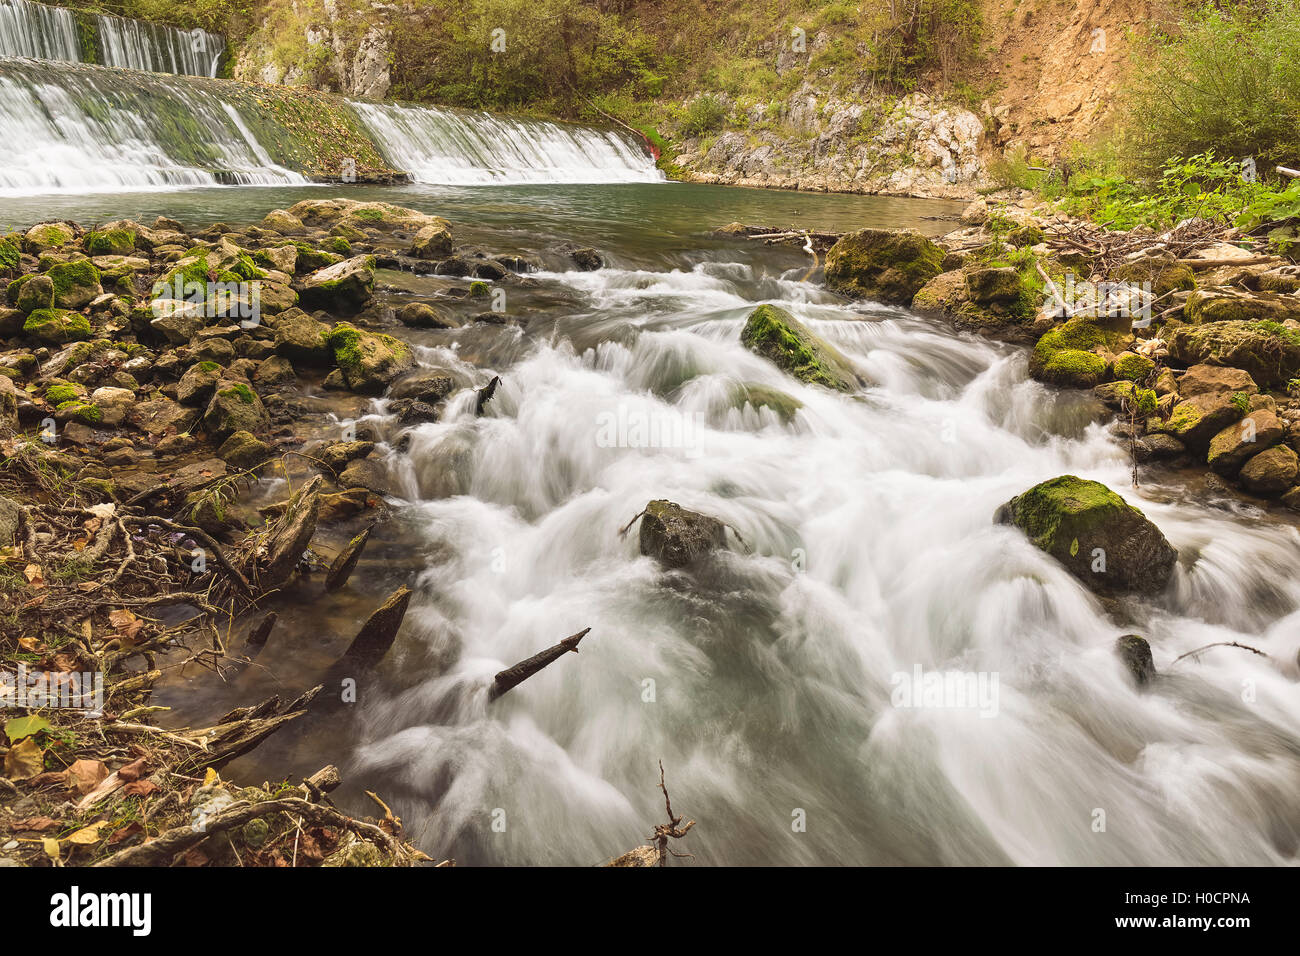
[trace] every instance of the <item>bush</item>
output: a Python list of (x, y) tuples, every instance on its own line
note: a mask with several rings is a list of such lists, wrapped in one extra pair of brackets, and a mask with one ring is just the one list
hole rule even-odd
[(1292, 0), (1262, 0), (1253, 4), (1204, 7), (1170, 33), (1153, 39), (1137, 50), (1124, 123), (1126, 152), (1139, 169), (1150, 174), (1162, 169), (1172, 158), (1214, 153), (1236, 159), (1253, 158), (1261, 173), (1279, 163), (1294, 163), (1300, 155), (1300, 6)]
[(697, 136), (706, 134), (722, 127), (727, 119), (727, 109), (720, 99), (710, 94), (702, 94), (694, 99), (687, 105), (682, 118), (682, 129), (688, 135)]

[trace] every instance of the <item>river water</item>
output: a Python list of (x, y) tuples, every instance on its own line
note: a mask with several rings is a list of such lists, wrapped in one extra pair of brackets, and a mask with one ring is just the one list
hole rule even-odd
[[(344, 417), (374, 424), (401, 494), (347, 591), (324, 598), (317, 578), (288, 594), (271, 644), (253, 666), (219, 687), (202, 672), (175, 679), (157, 695), (186, 724), (275, 692), (290, 696), (324, 678), (326, 705), (229, 768), (233, 777), (257, 780), (338, 762), (347, 782), (335, 798), (361, 807), (363, 788), (379, 792), (427, 854), (468, 864), (597, 864), (639, 843), (663, 817), (660, 760), (677, 810), (699, 822), (680, 847), (701, 864), (1277, 864), (1294, 861), (1300, 836), (1299, 535), (1294, 525), (1245, 507), (1211, 507), (1176, 476), (1148, 475), (1135, 493), (1126, 459), (1088, 396), (1049, 390), (1027, 379), (1024, 350), (962, 335), (901, 310), (829, 295), (802, 251), (710, 237), (710, 228), (734, 220), (837, 230), (865, 225), (951, 229), (954, 204), (665, 184), (356, 188), (348, 196), (391, 200), (449, 217), (460, 241), (543, 259), (536, 288), (507, 287), (509, 313), (529, 317), (528, 325), (410, 333), (423, 362), (480, 384), (498, 373), (503, 384), (481, 418), (463, 392), (438, 422), (398, 429), (379, 400)], [(1037, 482), (1066, 472), (1103, 481), (1143, 509), (1181, 553), (1173, 584), (1158, 598), (1105, 605), (1015, 531), (993, 525), (996, 506)], [(10, 224), (69, 214), (82, 221), (165, 214), (193, 224), (253, 222), (272, 207), (335, 189), (262, 187), (7, 201)], [(745, 316), (761, 302), (781, 303), (841, 349), (873, 385), (850, 397), (799, 384), (739, 345)], [(719, 517), (733, 528), (731, 549), (691, 572), (665, 572), (618, 531), (655, 497)], [(372, 676), (329, 669), (373, 605), (400, 583), (417, 592), (397, 646)], [(898, 707), (897, 688), (918, 671), (973, 674), (988, 693), (978, 707)], [(587, 626), (581, 650), (489, 704), (492, 674)], [(1111, 651), (1115, 637), (1134, 631), (1150, 638), (1161, 680), (1139, 692)], [(780, 389), (803, 403), (791, 421), (731, 401), (740, 382)], [(548, 250), (566, 239), (600, 249), (608, 265), (597, 272), (567, 271)], [(394, 305), (439, 280), (381, 274)], [(1266, 651), (1268, 659), (1228, 647), (1173, 664), (1180, 653), (1232, 639)], [(345, 677), (359, 681), (356, 703), (337, 703)]]

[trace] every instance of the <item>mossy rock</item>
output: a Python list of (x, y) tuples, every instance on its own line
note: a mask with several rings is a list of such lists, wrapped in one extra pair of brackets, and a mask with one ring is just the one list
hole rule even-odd
[(741, 333), (741, 342), (747, 348), (770, 361), (799, 380), (842, 391), (854, 391), (861, 382), (847, 358), (780, 307), (765, 303), (751, 313)]
[(31, 313), (24, 323), (23, 332), (41, 341), (53, 345), (63, 345), (71, 342), (84, 341), (91, 338), (92, 330), (88, 319), (79, 313), (58, 309), (40, 309)]
[(1154, 369), (1155, 363), (1147, 357), (1126, 351), (1117, 356), (1113, 364), (1113, 374), (1115, 378), (1132, 382), (1138, 382), (1145, 381)]
[(1294, 296), (1269, 293), (1248, 294), (1229, 289), (1215, 289), (1191, 292), (1184, 306), (1184, 317), (1188, 323), (1195, 325), (1232, 321), (1258, 321), (1269, 320), (1280, 323), (1289, 319), (1300, 321), (1300, 300)]
[(234, 468), (242, 470), (250, 470), (272, 458), (272, 451), (270, 446), (258, 439), (250, 432), (241, 430), (233, 433), (222, 443), (217, 452), (218, 456)]
[(74, 401), (81, 397), (82, 393), (76, 386), (65, 384), (58, 384), (48, 387), (44, 396), (46, 401), (51, 404), (57, 406), (67, 402)]
[(296, 363), (300, 362), (317, 365), (327, 364), (334, 360), (334, 350), (329, 341), (329, 326), (294, 308), (279, 314), (274, 321), (274, 346), (276, 353)]
[(1014, 247), (1023, 247), (1036, 245), (1045, 242), (1045, 235), (1042, 229), (1035, 223), (1027, 223), (1016, 227), (1007, 234), (1007, 242)]
[(1122, 338), (1121, 333), (1106, 329), (1089, 319), (1074, 318), (1045, 333), (1036, 344), (1030, 356), (1030, 373), (1035, 379), (1062, 387), (1091, 388), (1105, 380), (1107, 373), (1107, 362), (1094, 349), (1115, 347)]
[(1040, 483), (1002, 506), (995, 515), (995, 522), (1019, 527), (1036, 547), (1053, 557), (1089, 588), (1100, 593), (1122, 592), (1157, 593), (1167, 585), (1177, 560), (1177, 552), (1150, 520), (1102, 483), (1065, 475)]
[(640, 527), (639, 546), (641, 554), (655, 558), (667, 568), (686, 568), (714, 550), (725, 547), (725, 526), (715, 518), (685, 509), (671, 501), (660, 499), (647, 503)]
[(1150, 283), (1152, 293), (1156, 296), (1162, 296), (1174, 291), (1194, 289), (1196, 285), (1194, 273), (1188, 266), (1179, 264), (1171, 257), (1146, 257), (1119, 265), (1111, 273), (1111, 277), (1114, 281), (1128, 283), (1140, 286), (1144, 283)]
[(322, 250), (306, 242), (296, 242), (292, 244), (297, 251), (295, 270), (301, 274), (311, 273), (343, 261), (344, 257), (340, 255)]
[(361, 310), (373, 299), (376, 259), (371, 254), (341, 261), (314, 273), (305, 279), (300, 294), (300, 299), (306, 307), (323, 309), (332, 313), (352, 314)]
[(46, 273), (54, 285), (54, 306), (63, 309), (79, 309), (84, 307), (103, 292), (99, 270), (87, 259), (82, 259), (52, 266)]
[(872, 298), (890, 304), (909, 305), (916, 294), (926, 283), (941, 273), (945, 254), (942, 248), (917, 233), (876, 229), (864, 229), (841, 237), (827, 254), (825, 269), (826, 283), (832, 290), (848, 296)]
[(126, 256), (135, 252), (137, 236), (136, 232), (128, 229), (112, 229), (101, 231), (93, 231), (86, 234), (83, 240), (83, 248), (91, 257), (110, 255)]
[(18, 270), (21, 260), (21, 250), (18, 242), (8, 237), (0, 237), (0, 272), (12, 272)]
[(1153, 418), (1148, 423), (1148, 431), (1174, 436), (1196, 455), (1204, 456), (1214, 436), (1240, 419), (1245, 411), (1238, 402), (1234, 402), (1229, 393), (1214, 392), (1195, 395), (1176, 403), (1167, 420)]
[(25, 281), (17, 286), (17, 293), (15, 301), (16, 307), (25, 314), (54, 308), (55, 291), (53, 282), (48, 275), (36, 274), (25, 277)]
[(777, 389), (754, 383), (741, 383), (733, 387), (731, 394), (731, 402), (734, 407), (742, 410), (747, 404), (757, 409), (769, 409), (785, 424), (789, 424), (804, 404), (798, 399)]
[(51, 250), (60, 248), (72, 242), (75, 237), (75, 230), (68, 223), (48, 223), (32, 226), (24, 236), (23, 244), (25, 251), (38, 256), (43, 253)]
[(1146, 639), (1135, 633), (1118, 637), (1115, 643), (1115, 652), (1138, 686), (1145, 686), (1155, 679), (1157, 674), (1150, 645)]
[(93, 426), (99, 424), (103, 418), (103, 411), (95, 404), (77, 399), (73, 399), (62, 403), (57, 406), (55, 417), (57, 422), (66, 422), (73, 421)]
[(204, 427), (216, 440), (223, 440), (238, 431), (259, 432), (269, 426), (269, 417), (257, 393), (246, 384), (237, 382), (220, 382), (217, 387), (202, 418)]
[(361, 394), (378, 394), (391, 381), (414, 366), (415, 358), (409, 347), (399, 340), (389, 335), (361, 330), (347, 323), (340, 323), (328, 332), (327, 341), (350, 389)]
[(1175, 362), (1187, 366), (1205, 363), (1242, 369), (1262, 387), (1284, 388), (1290, 380), (1300, 374), (1300, 331), (1289, 326), (1267, 321), (1217, 321), (1208, 324), (1178, 327), (1168, 339), (1169, 356)]

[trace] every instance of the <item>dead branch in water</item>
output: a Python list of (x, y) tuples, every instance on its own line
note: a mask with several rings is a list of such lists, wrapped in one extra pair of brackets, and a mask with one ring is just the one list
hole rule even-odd
[(533, 656), (499, 672), (495, 675), (493, 687), (489, 690), (489, 700), (494, 700), (569, 652), (578, 653), (578, 644), (592, 628), (588, 627)]
[(1172, 662), (1170, 666), (1172, 666), (1185, 658), (1191, 657), (1199, 654), (1209, 649), (1220, 646), (1233, 647), (1245, 650), (1262, 657), (1269, 658), (1268, 654), (1256, 648), (1234, 641), (1229, 642), (1215, 642), (1196, 649), (1181, 655)]
[(664, 794), (668, 823), (656, 825), (653, 834), (648, 843), (637, 847), (607, 863), (607, 867), (638, 867), (665, 866), (669, 855), (680, 858), (694, 858), (692, 854), (678, 853), (670, 849), (668, 840), (684, 838), (688, 831), (697, 824), (694, 820), (686, 821), (683, 826), (683, 816), (677, 815), (672, 810), (670, 797), (666, 787), (663, 763), (659, 760), (660, 782), (659, 787)]

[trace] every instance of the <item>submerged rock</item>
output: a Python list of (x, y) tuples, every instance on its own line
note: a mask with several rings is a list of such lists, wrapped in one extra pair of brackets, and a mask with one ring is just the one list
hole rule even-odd
[(731, 391), (731, 402), (737, 408), (742, 409), (748, 404), (756, 409), (767, 408), (777, 415), (784, 424), (789, 424), (803, 405), (800, 400), (782, 391), (759, 384), (746, 382), (738, 384)]
[(909, 305), (923, 285), (941, 273), (945, 253), (941, 247), (917, 233), (876, 229), (863, 229), (840, 238), (827, 254), (825, 269), (826, 283), (832, 290), (854, 297), (867, 297), (891, 304)]
[(1157, 675), (1150, 646), (1146, 639), (1136, 634), (1129, 634), (1116, 638), (1115, 651), (1138, 685), (1144, 686), (1151, 682)]
[(1001, 506), (993, 517), (996, 523), (1016, 526), (1027, 535), (1035, 546), (1056, 559), (1089, 588), (1097, 592), (1130, 591), (1152, 594), (1161, 591), (1169, 581), (1178, 555), (1155, 524), (1102, 483), (1066, 475), (1043, 482)]
[(758, 307), (751, 314), (741, 334), (741, 341), (744, 346), (802, 381), (842, 391), (852, 391), (861, 383), (847, 358), (784, 310), (774, 305), (766, 304)]
[(640, 527), (639, 545), (641, 554), (655, 558), (668, 568), (686, 567), (707, 553), (725, 546), (725, 527), (718, 519), (687, 510), (671, 501), (661, 499), (648, 502)]

